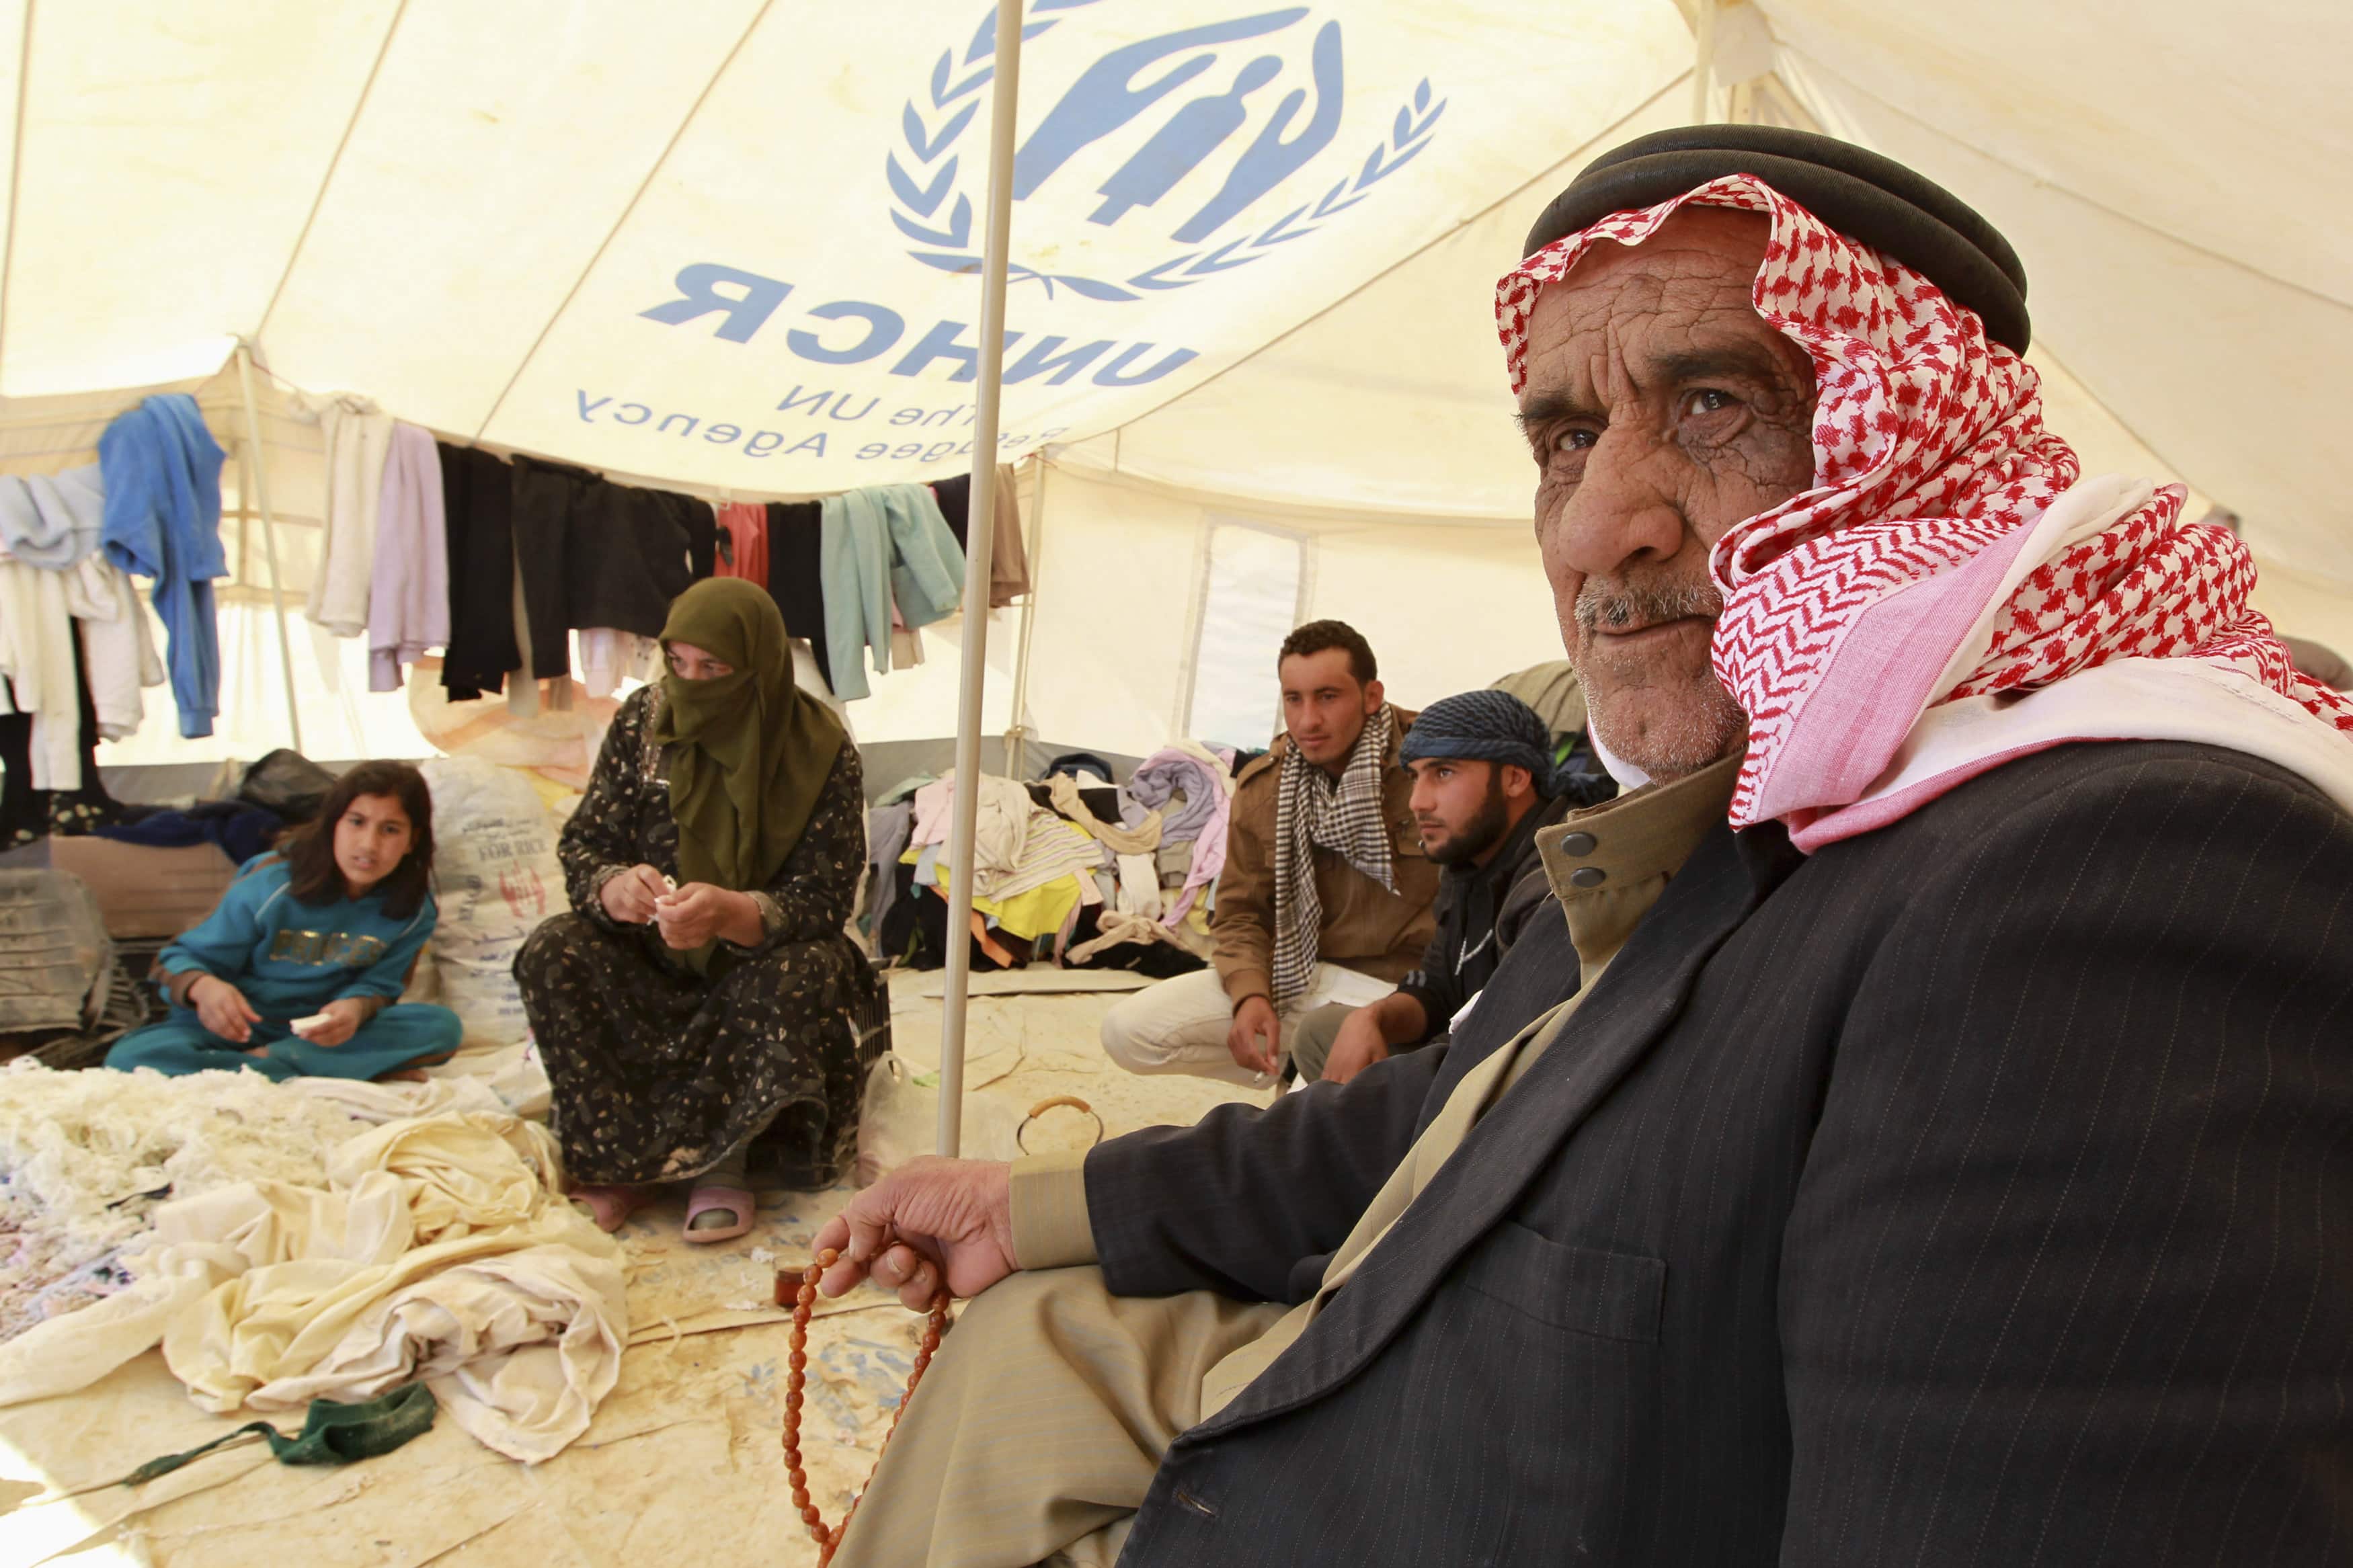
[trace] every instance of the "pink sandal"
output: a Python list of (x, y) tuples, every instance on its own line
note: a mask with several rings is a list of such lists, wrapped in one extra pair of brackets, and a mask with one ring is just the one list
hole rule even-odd
[(632, 1214), (650, 1200), (650, 1189), (637, 1186), (617, 1184), (586, 1184), (574, 1187), (566, 1196), (587, 1208), (598, 1228), (609, 1234), (618, 1232)]
[[(737, 1238), (748, 1233), (754, 1226), (756, 1201), (753, 1193), (742, 1187), (723, 1185), (698, 1185), (691, 1190), (686, 1213), (684, 1237), (691, 1244), (708, 1244)], [(735, 1215), (734, 1223), (697, 1228), (694, 1222), (701, 1215), (723, 1212)]]

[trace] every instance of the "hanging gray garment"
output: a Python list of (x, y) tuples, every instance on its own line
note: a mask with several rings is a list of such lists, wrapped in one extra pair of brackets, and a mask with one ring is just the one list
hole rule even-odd
[(69, 569), (98, 547), (103, 525), (104, 498), (100, 465), (94, 463), (49, 476), (0, 477), (0, 546), (26, 564), (54, 571)]

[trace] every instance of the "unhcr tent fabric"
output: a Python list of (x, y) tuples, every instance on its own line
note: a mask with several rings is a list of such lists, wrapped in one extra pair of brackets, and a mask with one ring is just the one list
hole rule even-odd
[[(2346, 8), (1877, 4), (1849, 0), (1277, 5), (1183, 0), (1029, 0), (1021, 57), (1001, 457), (1018, 460), (1039, 540), (1024, 711), (1010, 710), (1017, 637), (993, 639), (988, 726), (1143, 755), (1174, 735), (1271, 721), (1250, 691), (1283, 621), (1335, 614), (1364, 625), (1401, 700), (1423, 702), (1557, 653), (1527, 519), (1529, 479), (1487, 313), (1528, 220), (1594, 152), (1696, 115), (1821, 127), (1908, 161), (1987, 213), (2024, 257), (2052, 424), (2103, 470), (2181, 480), (2240, 514), (2267, 573), (2262, 600), (2289, 630), (2353, 642), (2353, 529), (2318, 390), (2353, 348), (2353, 275), (2341, 199), (2353, 139), (2335, 74), (2353, 35)], [(0, 0), (0, 120), (11, 177), (0, 329), (0, 473), (46, 474), (88, 462), (104, 422), (153, 390), (191, 390), (230, 457), (218, 754), (250, 753), (286, 739), (262, 544), (231, 348), (250, 342), (284, 590), (299, 606), (318, 567), (325, 440), (307, 408), (345, 393), (449, 441), (533, 455), (718, 500), (797, 499), (970, 470), (993, 44), (979, 0), (913, 0), (891, 13), (722, 0), (658, 7), (411, 0), (69, 6)], [(401, 700), (367, 695), (364, 652), (293, 618), (295, 685), (319, 753), (421, 750)], [(852, 709), (860, 741), (943, 735), (954, 727), (953, 626), (917, 632), (933, 656)], [(191, 755), (154, 723), (102, 760)]]

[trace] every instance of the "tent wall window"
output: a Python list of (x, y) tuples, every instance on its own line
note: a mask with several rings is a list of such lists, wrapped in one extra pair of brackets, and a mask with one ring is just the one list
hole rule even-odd
[(1204, 531), (1203, 561), (1189, 663), (1192, 674), (1176, 732), (1253, 748), (1263, 747), (1280, 724), (1280, 700), (1271, 679), (1283, 638), (1298, 624), (1311, 594), (1309, 542), (1305, 536), (1257, 524), (1212, 521)]

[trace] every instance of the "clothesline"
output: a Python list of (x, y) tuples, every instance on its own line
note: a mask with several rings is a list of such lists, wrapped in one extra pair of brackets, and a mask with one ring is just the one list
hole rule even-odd
[[(876, 674), (921, 661), (916, 629), (960, 610), (966, 475), (931, 486), (873, 487), (806, 503), (731, 501), (716, 509), (694, 494), (618, 482), (589, 469), (435, 439), (352, 394), (314, 397), (294, 387), (287, 417), (317, 424), (328, 468), (318, 564), (301, 610), (330, 636), (368, 637), (370, 690), (397, 690), (405, 666), (443, 648), (443, 683), (455, 700), (573, 674), (572, 633), (581, 633), (580, 668), (596, 696), (655, 672), (646, 641), (659, 635), (670, 600), (702, 575), (755, 575), (778, 600), (839, 700), (867, 696), (867, 655)], [(161, 676), (123, 572), (142, 575), (167, 632), (168, 671), (185, 737), (210, 734), (221, 679), (215, 585), (231, 575), (221, 536), (226, 451), (193, 393), (157, 394), (104, 423), (97, 442), (102, 461), (53, 475), (0, 478), (18, 524), (6, 537), (38, 553), (46, 530), (79, 529), (70, 555), (0, 562), (0, 714), (28, 715), (36, 729), (11, 789), (76, 790), (90, 744), (133, 733), (141, 719), (137, 690)], [(990, 606), (1013, 605), (1029, 589), (1014, 486), (1003, 483)], [(237, 519), (280, 521), (266, 499), (272, 445), (264, 442), (259, 472), (239, 447)], [(109, 510), (145, 520), (100, 536)], [(95, 721), (81, 719), (85, 688), (102, 689)], [(47, 523), (79, 507), (87, 519)], [(100, 566), (80, 564), (103, 543)], [(290, 721), (297, 705), (288, 668)]]
[[(396, 689), (399, 667), (431, 647), (447, 647), (442, 682), (455, 701), (497, 691), (518, 671), (529, 683), (570, 671), (568, 633), (597, 640), (582, 657), (593, 695), (609, 695), (616, 678), (646, 663), (638, 640), (658, 637), (669, 602), (691, 581), (714, 574), (754, 578), (778, 601), (792, 634), (807, 639), (829, 691), (841, 701), (868, 696), (863, 653), (878, 674), (921, 659), (913, 631), (961, 609), (965, 475), (937, 483), (860, 488), (813, 502), (710, 502), (689, 491), (626, 484), (590, 469), (460, 442), (435, 441), (443, 476), (439, 490), (412, 476), (430, 431), (399, 422), (358, 394), (315, 395), (291, 388), (297, 412), (315, 414), (323, 433), (328, 479), (321, 567), (305, 608), (310, 619), (339, 637), (369, 634), (373, 690)], [(1018, 507), (1008, 482), (996, 514), (990, 607), (1010, 605), (1029, 590)], [(389, 460), (396, 443), (417, 455), (403, 465)]]
[[(714, 486), (581, 463), (499, 443), (489, 442), (411, 419), (442, 445), (470, 447), (509, 459), (523, 457), (580, 468), (612, 483), (628, 488), (655, 489), (690, 495), (717, 507), (730, 503), (787, 504), (820, 501), (849, 491), (793, 491)], [(276, 373), (257, 358), (253, 367), (280, 390), (301, 399), (330, 395), (315, 393)], [(1030, 458), (1005, 466), (1018, 470)], [(0, 416), (0, 428), (9, 427), (7, 419)], [(299, 416), (288, 415), (282, 416), (301, 424)], [(303, 519), (314, 526), (320, 520)], [(66, 448), (65, 454), (85, 448)], [(281, 513), (279, 521), (290, 521)]]

